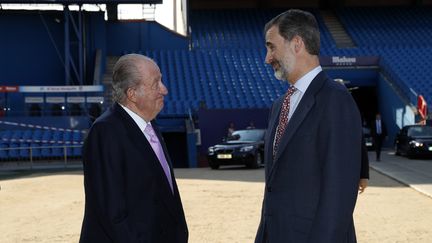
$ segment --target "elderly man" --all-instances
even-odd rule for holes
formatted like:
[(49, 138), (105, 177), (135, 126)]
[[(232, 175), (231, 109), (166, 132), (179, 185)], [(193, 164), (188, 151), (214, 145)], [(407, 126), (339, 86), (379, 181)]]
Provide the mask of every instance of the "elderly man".
[(114, 105), (98, 118), (91, 128), (83, 148), (84, 179), (85, 193), (85, 211), (81, 234), (80, 242), (136, 242), (167, 243), (183, 243), (188, 241), (188, 231), (180, 197), (169, 156), (161, 134), (153, 122), (154, 119), (163, 107), (164, 97), (168, 92), (162, 81), (159, 67), (150, 59), (144, 56), (135, 54), (131, 54), (120, 57), (114, 68), (113, 81), (113, 96), (115, 101)]
[(356, 239), (352, 214), (355, 206), (360, 175), (362, 130), (360, 115), (354, 100), (346, 88), (330, 79), (322, 70), (318, 59), (320, 41), (318, 25), (313, 15), (307, 12), (293, 9), (285, 12), (271, 20), (265, 27), (267, 53), (265, 61), (273, 67), (277, 79), (289, 81), (290, 87), (286, 94), (275, 101), (271, 109), (265, 141), (266, 167), (265, 180), (266, 184), (261, 220), (255, 243), (355, 243)]

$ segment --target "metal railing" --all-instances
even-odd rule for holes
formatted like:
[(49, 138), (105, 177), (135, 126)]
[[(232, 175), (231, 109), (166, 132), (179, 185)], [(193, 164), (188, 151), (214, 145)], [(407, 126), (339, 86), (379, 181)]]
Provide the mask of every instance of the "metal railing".
[[(15, 169), (26, 168), (32, 169), (36, 166), (41, 166), (47, 168), (54, 168), (58, 167), (67, 168), (72, 164), (81, 166), (81, 151), (82, 145), (55, 145), (53, 146), (42, 146), (20, 147), (14, 147), (0, 148), (0, 169)], [(53, 152), (52, 150), (56, 149), (59, 151)], [(77, 148), (80, 152), (75, 152)]]

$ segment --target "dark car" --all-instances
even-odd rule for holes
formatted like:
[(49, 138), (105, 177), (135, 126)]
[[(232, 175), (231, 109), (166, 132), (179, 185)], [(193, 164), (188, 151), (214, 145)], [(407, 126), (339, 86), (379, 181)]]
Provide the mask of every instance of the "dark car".
[(208, 160), (209, 164), (212, 169), (218, 169), (220, 165), (245, 165), (250, 168), (259, 168), (263, 163), (264, 140), (265, 130), (263, 129), (250, 129), (246, 130), (240, 130), (233, 132), (232, 136), (227, 138), (226, 142), (212, 146), (208, 148)]
[(363, 134), (365, 146), (366, 146), (368, 150), (372, 150), (374, 147), (374, 143), (373, 138), (371, 134), (371, 129), (367, 127), (364, 126), (363, 129)]
[(396, 155), (404, 155), (408, 157), (421, 156), (432, 156), (432, 126), (418, 125), (410, 125), (408, 126), (404, 126), (399, 132), (396, 137), (395, 141), (395, 145)]

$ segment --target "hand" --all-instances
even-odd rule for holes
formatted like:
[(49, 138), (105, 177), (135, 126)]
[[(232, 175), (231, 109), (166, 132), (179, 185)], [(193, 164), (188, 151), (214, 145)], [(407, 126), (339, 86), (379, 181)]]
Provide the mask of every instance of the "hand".
[(364, 190), (367, 188), (368, 184), (368, 179), (364, 178), (361, 178), (359, 182), (359, 188), (358, 190), (360, 194), (364, 192)]

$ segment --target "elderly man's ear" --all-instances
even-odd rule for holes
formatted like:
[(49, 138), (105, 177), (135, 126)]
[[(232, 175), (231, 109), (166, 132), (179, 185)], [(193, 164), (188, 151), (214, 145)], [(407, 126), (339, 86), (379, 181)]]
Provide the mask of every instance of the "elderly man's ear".
[(128, 88), (126, 92), (127, 99), (131, 101), (132, 102), (136, 102), (136, 90), (133, 88)]

